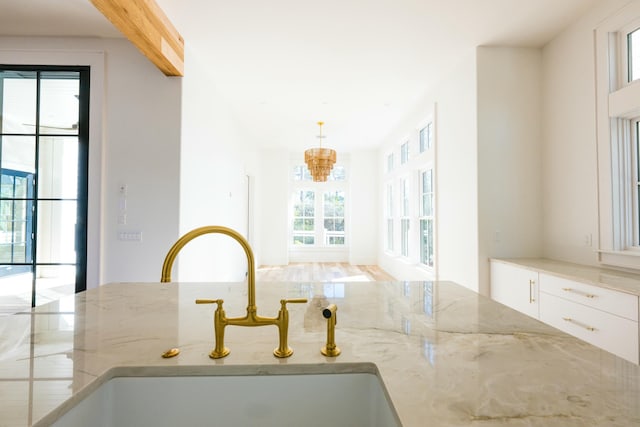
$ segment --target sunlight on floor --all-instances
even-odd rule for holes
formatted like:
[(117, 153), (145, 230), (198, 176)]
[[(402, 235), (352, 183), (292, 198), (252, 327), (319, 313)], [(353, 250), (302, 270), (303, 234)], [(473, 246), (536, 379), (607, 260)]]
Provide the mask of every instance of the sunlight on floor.
[[(31, 310), (32, 284), (32, 273), (22, 273), (0, 278), (0, 315), (5, 315), (27, 310)], [(36, 293), (36, 305), (42, 305), (53, 301), (57, 301), (66, 296), (71, 295), (75, 292), (75, 268), (70, 268), (65, 270), (57, 270), (63, 273), (55, 277), (43, 277), (37, 278)]]

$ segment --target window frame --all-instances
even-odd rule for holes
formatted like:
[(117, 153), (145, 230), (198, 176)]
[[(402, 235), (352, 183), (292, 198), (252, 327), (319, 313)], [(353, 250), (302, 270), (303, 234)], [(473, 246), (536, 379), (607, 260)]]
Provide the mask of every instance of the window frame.
[(394, 186), (392, 181), (387, 183), (386, 190), (386, 198), (385, 196), (386, 204), (385, 214), (386, 236), (386, 243), (385, 248), (387, 252), (393, 253), (395, 249), (394, 240)]
[(640, 117), (631, 120), (631, 145), (630, 143), (632, 162), (632, 166), (633, 182), (631, 194), (632, 198), (632, 217), (633, 248), (640, 248), (640, 158), (639, 154), (640, 148)]
[[(317, 197), (316, 193), (313, 189), (301, 188), (293, 191), (291, 196), (292, 198), (292, 215), (291, 238), (290, 244), (295, 247), (299, 246), (314, 246), (316, 241), (316, 225)], [(306, 215), (306, 205), (303, 199), (301, 209), (303, 214), (299, 216), (295, 216), (296, 201), (294, 201), (294, 194), (299, 194), (297, 193), (304, 192), (313, 194), (313, 204), (312, 202), (313, 215), (309, 216)], [(301, 220), (304, 226), (306, 221), (311, 220), (313, 223), (313, 227), (311, 231), (304, 230), (296, 230), (295, 226), (296, 220)], [(297, 244), (295, 241), (297, 236), (298, 237), (302, 238), (302, 243)], [(308, 243), (304, 242), (310, 237), (313, 238), (313, 243)]]
[(386, 159), (386, 167), (387, 173), (388, 173), (392, 172), (395, 168), (395, 163), (394, 152), (391, 152), (387, 154)]
[[(418, 219), (420, 224), (419, 231), (419, 256), (420, 264), (427, 268), (434, 269), (435, 249), (435, 239), (434, 235), (435, 231), (435, 194), (434, 171), (433, 167), (429, 166), (419, 172), (419, 182), (420, 206)], [(423, 224), (427, 224), (431, 223), (431, 243), (430, 248), (425, 249), (423, 239)], [(426, 172), (430, 174), (429, 182), (431, 186), (425, 190), (425, 181), (423, 177)], [(425, 212), (425, 197), (430, 197), (429, 208), (429, 212)], [(425, 256), (427, 261), (425, 262)], [(430, 264), (428, 261), (430, 259)]]
[(635, 19), (618, 29), (615, 33), (615, 42), (616, 46), (614, 51), (616, 56), (611, 60), (616, 62), (615, 66), (616, 70), (615, 77), (619, 80), (612, 82), (614, 87), (621, 88), (640, 80), (640, 76), (637, 76), (635, 80), (632, 80), (631, 71), (631, 65), (630, 58), (631, 52), (629, 44), (629, 35), (636, 32), (640, 35), (640, 19)]
[(419, 152), (422, 153), (427, 151), (431, 149), (433, 140), (433, 121), (429, 120), (427, 123), (420, 127), (418, 135), (419, 135)]
[(411, 188), (409, 176), (405, 176), (400, 179), (400, 242), (400, 255), (408, 259), (410, 256), (410, 249), (411, 211), (410, 207), (411, 197)]
[(605, 21), (596, 30), (595, 36), (596, 48), (596, 93), (598, 165), (598, 214), (599, 238), (597, 244), (598, 261), (603, 264), (636, 269), (640, 268), (640, 247), (636, 237), (639, 224), (633, 195), (635, 184), (634, 148), (632, 141), (632, 125), (635, 119), (640, 116), (640, 79), (629, 82), (627, 77), (629, 72), (626, 39), (628, 33), (640, 27), (640, 4), (631, 4), (620, 13)]
[[(325, 189), (322, 192), (322, 222), (323, 220), (322, 229), (322, 246), (327, 247), (344, 247), (346, 243), (346, 195), (344, 189), (333, 189), (329, 190)], [(342, 204), (342, 216), (336, 215), (337, 207), (334, 203), (332, 207), (334, 211), (332, 216), (327, 214), (327, 194), (341, 193), (343, 201)], [(326, 225), (327, 220), (335, 222), (341, 220), (343, 231), (327, 230)], [(330, 243), (331, 237), (336, 238), (342, 238), (342, 243)]]
[[(300, 168), (306, 169), (306, 165), (299, 163), (300, 156), (292, 155), (290, 165), (289, 207), (288, 212), (289, 221), (288, 230), (288, 246), (290, 251), (321, 250), (344, 250), (348, 248), (349, 237), (348, 233), (349, 213), (349, 201), (348, 164), (341, 162), (336, 164), (326, 182), (314, 182), (309, 173), (301, 172)], [(343, 239), (343, 244), (329, 244), (327, 238), (335, 235), (335, 233), (325, 233), (324, 229), (325, 219), (325, 193), (342, 192), (344, 199), (343, 214), (344, 230), (340, 235)], [(308, 233), (300, 233), (294, 229), (294, 220), (299, 217), (294, 216), (294, 196), (300, 191), (310, 191), (314, 193), (314, 230)], [(310, 244), (294, 244), (295, 235), (313, 235), (314, 242)], [(336, 170), (342, 171), (339, 175), (333, 175)]]
[(407, 140), (405, 142), (400, 145), (400, 164), (403, 165), (409, 162), (410, 158), (410, 142), (411, 141)]

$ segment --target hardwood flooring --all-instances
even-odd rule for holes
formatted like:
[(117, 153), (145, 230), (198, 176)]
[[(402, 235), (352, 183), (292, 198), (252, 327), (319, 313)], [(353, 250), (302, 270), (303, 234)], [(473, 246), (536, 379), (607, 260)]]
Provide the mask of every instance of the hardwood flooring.
[(371, 281), (393, 281), (396, 279), (377, 266), (373, 265), (351, 265), (347, 263), (289, 263), (291, 264), (280, 266), (261, 266), (256, 269), (256, 280), (261, 282), (276, 281), (300, 281), (309, 282), (356, 281), (364, 282)]

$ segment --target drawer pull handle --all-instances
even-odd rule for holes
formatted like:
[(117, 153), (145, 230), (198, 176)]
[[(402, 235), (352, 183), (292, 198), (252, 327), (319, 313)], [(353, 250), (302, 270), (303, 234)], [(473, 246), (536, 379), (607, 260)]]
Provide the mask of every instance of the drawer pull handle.
[(535, 281), (530, 279), (529, 282), (529, 302), (530, 304), (535, 302), (535, 298), (533, 298), (533, 286), (535, 283)]
[(563, 320), (573, 323), (589, 331), (594, 331), (597, 330), (593, 327), (586, 325), (571, 318), (563, 317)]
[(595, 298), (596, 296), (597, 295), (582, 292), (580, 291), (575, 290), (571, 288), (562, 288), (564, 291), (576, 293), (576, 294), (581, 295), (587, 298)]

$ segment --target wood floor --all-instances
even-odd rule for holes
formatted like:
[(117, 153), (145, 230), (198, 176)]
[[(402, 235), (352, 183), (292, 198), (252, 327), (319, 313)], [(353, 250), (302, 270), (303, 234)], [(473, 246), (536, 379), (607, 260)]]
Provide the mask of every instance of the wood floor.
[(256, 271), (256, 281), (301, 281), (310, 282), (317, 281), (321, 282), (344, 281), (394, 281), (395, 279), (377, 266), (371, 265), (351, 265), (347, 263), (291, 263), (284, 266), (260, 266)]

